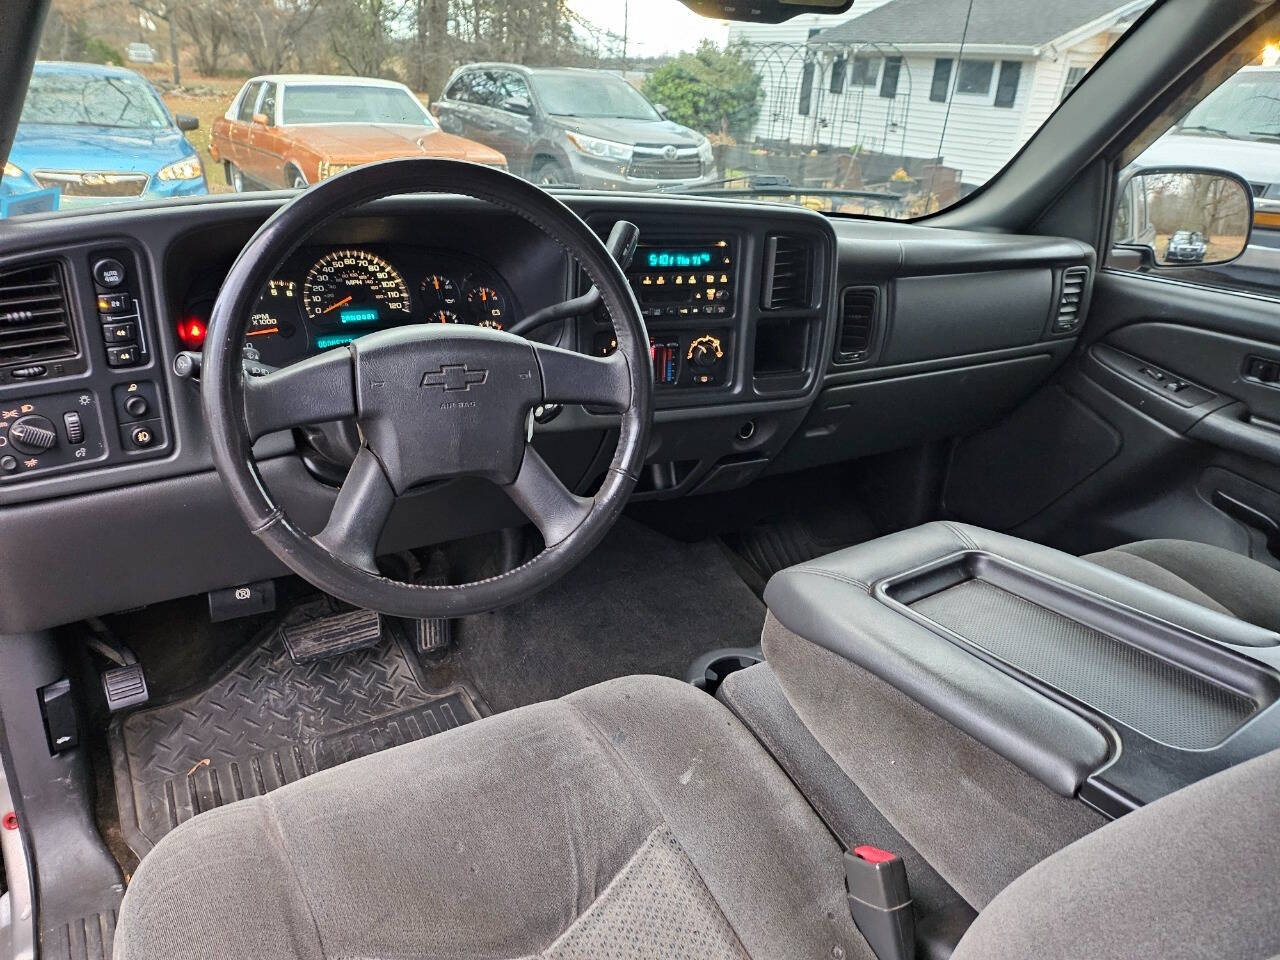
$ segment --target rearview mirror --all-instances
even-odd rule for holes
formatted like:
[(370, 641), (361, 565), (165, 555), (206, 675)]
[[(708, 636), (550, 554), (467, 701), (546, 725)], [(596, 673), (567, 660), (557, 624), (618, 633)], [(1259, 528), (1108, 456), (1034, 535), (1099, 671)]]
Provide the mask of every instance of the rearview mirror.
[(199, 120), (196, 116), (185, 114), (177, 114), (174, 118), (177, 128), (181, 131), (188, 132), (193, 131), (199, 128)]
[(1183, 168), (1144, 168), (1136, 171), (1122, 185), (1113, 223), (1113, 244), (1139, 250), (1152, 265), (1163, 267), (1220, 265), (1239, 258), (1248, 246), (1254, 218), (1252, 189), (1239, 175), (1223, 170)]
[(853, 0), (681, 0), (684, 4), (699, 15), (712, 19), (772, 23), (780, 23), (802, 14), (838, 14), (846, 12), (852, 6)]
[(664, 120), (668, 119), (669, 109), (665, 104), (658, 103), (654, 105), (654, 109), (660, 116)]
[(520, 115), (527, 116), (531, 114), (532, 110), (530, 102), (526, 98), (517, 97), (515, 98), (509, 98), (503, 101), (502, 108), (504, 111)]

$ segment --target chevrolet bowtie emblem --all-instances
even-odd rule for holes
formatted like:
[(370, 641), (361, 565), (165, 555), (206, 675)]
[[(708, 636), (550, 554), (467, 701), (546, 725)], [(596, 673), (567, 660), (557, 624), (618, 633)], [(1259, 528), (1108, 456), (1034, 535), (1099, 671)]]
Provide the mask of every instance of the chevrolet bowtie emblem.
[(445, 391), (467, 391), (473, 386), (483, 385), (487, 381), (488, 371), (484, 369), (470, 369), (464, 364), (445, 364), (436, 372), (426, 372), (421, 382), (421, 387), (443, 387)]

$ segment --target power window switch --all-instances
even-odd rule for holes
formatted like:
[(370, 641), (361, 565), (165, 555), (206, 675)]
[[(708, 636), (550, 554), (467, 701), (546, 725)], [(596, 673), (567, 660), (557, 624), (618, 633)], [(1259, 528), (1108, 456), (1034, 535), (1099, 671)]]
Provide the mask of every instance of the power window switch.
[(70, 680), (64, 678), (37, 690), (50, 752), (56, 754), (78, 746), (79, 738), (78, 719)]

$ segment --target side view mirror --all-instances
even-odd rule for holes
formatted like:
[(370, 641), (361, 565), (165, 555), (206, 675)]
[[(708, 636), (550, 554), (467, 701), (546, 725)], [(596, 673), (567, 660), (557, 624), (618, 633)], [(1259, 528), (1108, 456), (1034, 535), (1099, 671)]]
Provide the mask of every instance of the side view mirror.
[(1137, 169), (1122, 182), (1112, 228), (1112, 240), (1116, 246), (1141, 253), (1144, 261), (1158, 267), (1223, 265), (1240, 257), (1249, 245), (1254, 219), (1254, 200), (1251, 186), (1239, 175), (1225, 170), (1169, 167)]
[(664, 120), (668, 119), (668, 115), (669, 111), (667, 106), (663, 104), (654, 104), (654, 108), (657, 112)]
[(502, 104), (502, 109), (507, 112), (524, 116), (529, 116), (532, 112), (532, 107), (530, 102), (524, 98), (519, 97), (505, 99)]
[(254, 113), (252, 116), (252, 123), (265, 126), (270, 126), (271, 124), (270, 118), (265, 113)]
[(177, 114), (174, 118), (177, 128), (181, 131), (188, 132), (193, 131), (199, 128), (199, 118), (195, 116), (186, 114)]

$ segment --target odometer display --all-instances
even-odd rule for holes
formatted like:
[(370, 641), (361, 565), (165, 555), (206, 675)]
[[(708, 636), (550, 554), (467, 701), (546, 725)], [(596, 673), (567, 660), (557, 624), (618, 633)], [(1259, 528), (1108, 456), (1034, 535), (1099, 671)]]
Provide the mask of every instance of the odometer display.
[(401, 274), (383, 259), (367, 251), (349, 249), (333, 251), (320, 258), (310, 269), (303, 284), (303, 305), (306, 316), (314, 323), (327, 326), (369, 326), (407, 321), (410, 314), (410, 301), (408, 288)]

